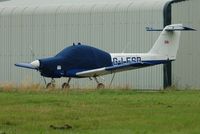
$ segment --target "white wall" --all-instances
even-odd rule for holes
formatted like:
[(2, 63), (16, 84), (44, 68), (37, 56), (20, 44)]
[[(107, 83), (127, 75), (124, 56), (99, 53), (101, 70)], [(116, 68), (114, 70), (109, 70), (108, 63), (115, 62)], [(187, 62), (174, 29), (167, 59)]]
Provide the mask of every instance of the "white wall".
[(189, 1), (178, 3), (180, 4), (174, 4), (172, 10), (173, 11), (172, 15), (172, 22), (175, 23), (182, 23), (186, 25), (194, 28), (198, 30), (199, 31), (193, 32), (183, 32), (182, 35), (180, 43), (180, 48), (178, 52), (177, 59), (173, 64), (173, 84), (179, 88), (192, 88), (199, 89), (200, 87), (200, 55), (199, 57), (200, 51), (200, 17), (199, 15), (200, 11), (199, 4), (200, 6), (200, 1), (198, 0), (189, 0)]
[[(12, 6), (8, 4), (10, 6), (0, 6), (0, 44), (2, 49), (0, 49), (0, 82), (3, 83), (7, 82), (24, 83), (34, 82), (37, 83), (41, 81), (41, 77), (37, 72), (25, 69), (15, 68), (13, 63), (30, 61), (34, 59), (54, 55), (65, 47), (68, 46), (74, 42), (80, 42), (91, 45), (110, 52), (122, 52), (126, 47), (125, 52), (147, 52), (152, 46), (160, 33), (150, 33), (145, 31), (146, 26), (162, 27), (163, 23), (163, 6), (166, 0), (161, 1), (157, 0), (152, 1), (146, 0), (141, 1), (135, 0), (124, 3), (92, 4), (59, 5), (49, 6)], [(141, 89), (158, 89), (163, 88), (163, 69), (162, 65), (153, 67), (116, 74), (116, 75), (113, 85), (115, 87), (126, 87)], [(87, 79), (79, 80), (76, 79), (72, 81), (72, 87), (96, 87), (96, 83)], [(105, 81), (100, 80), (108, 85), (111, 79), (111, 76), (105, 76)], [(34, 52), (36, 57), (33, 57), (30, 47)], [(57, 80), (59, 84), (66, 79)]]

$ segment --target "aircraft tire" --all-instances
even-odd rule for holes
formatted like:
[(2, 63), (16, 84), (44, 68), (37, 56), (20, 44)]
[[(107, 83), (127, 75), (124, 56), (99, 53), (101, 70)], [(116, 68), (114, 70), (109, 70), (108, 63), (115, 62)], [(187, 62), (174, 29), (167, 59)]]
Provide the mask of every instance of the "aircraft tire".
[(69, 89), (70, 87), (71, 86), (67, 83), (63, 83), (62, 85), (62, 89)]
[(97, 85), (97, 89), (104, 89), (105, 87), (106, 86), (102, 83), (100, 83)]
[(54, 88), (55, 88), (55, 84), (50, 83), (49, 82), (46, 86), (47, 89)]

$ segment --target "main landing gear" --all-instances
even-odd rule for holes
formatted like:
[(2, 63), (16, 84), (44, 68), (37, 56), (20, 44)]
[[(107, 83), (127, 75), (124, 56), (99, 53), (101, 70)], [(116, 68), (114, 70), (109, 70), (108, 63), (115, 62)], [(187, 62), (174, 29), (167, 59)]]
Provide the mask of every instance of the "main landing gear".
[(68, 83), (63, 83), (62, 85), (62, 89), (69, 89), (70, 87), (69, 83), (71, 80), (71, 78), (69, 78), (67, 82)]
[(94, 78), (97, 83), (97, 89), (101, 89), (105, 88), (105, 86), (102, 82), (101, 84), (95, 76)]

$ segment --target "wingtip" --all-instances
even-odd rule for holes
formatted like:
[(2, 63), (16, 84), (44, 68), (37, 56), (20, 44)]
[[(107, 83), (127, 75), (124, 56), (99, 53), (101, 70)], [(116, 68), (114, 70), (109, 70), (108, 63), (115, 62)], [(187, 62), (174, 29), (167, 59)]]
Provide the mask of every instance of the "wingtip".
[(19, 66), (19, 63), (16, 63), (13, 65), (18, 66)]

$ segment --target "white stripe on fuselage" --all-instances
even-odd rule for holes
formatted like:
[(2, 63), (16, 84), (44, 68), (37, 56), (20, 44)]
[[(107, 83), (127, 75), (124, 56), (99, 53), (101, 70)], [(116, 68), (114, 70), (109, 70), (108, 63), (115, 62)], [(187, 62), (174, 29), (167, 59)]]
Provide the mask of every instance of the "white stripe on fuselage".
[(163, 60), (167, 60), (167, 56), (163, 56), (155, 54), (147, 53), (110, 53), (111, 57), (111, 58), (113, 65), (118, 65), (130, 63), (141, 63), (145, 61), (154, 61)]

